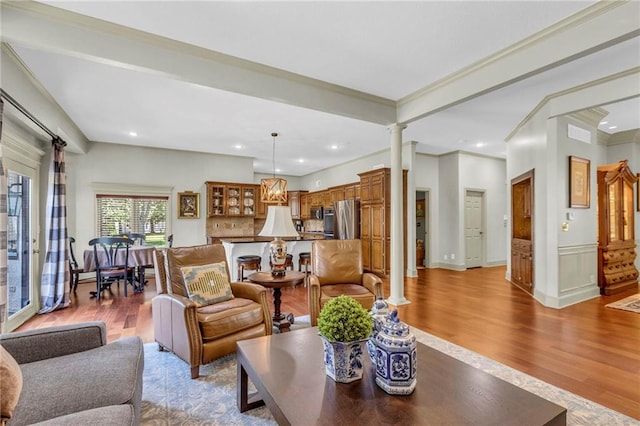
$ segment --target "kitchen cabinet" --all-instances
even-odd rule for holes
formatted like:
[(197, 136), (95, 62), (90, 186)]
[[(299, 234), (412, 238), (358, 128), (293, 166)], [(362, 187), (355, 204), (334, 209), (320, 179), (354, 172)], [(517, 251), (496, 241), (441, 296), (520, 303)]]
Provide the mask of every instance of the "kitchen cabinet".
[[(361, 236), (363, 256), (363, 268), (382, 276), (386, 276), (390, 271), (391, 254), (390, 256), (391, 232), (391, 196), (390, 189), (391, 177), (389, 168), (383, 168), (359, 174), (360, 178), (361, 222)], [(406, 171), (403, 171), (403, 211), (402, 215), (404, 223), (404, 211), (406, 211)], [(406, 222), (403, 228), (406, 237)], [(406, 267), (406, 252), (404, 262)]]
[(256, 215), (257, 189), (257, 185), (217, 182), (206, 182), (207, 188), (207, 209), (209, 217), (253, 217)]
[(302, 196), (308, 191), (288, 191), (288, 200), (291, 212), (292, 219), (300, 219), (303, 217), (302, 210)]
[(359, 185), (354, 184), (350, 184), (345, 187), (344, 192), (344, 199), (346, 200), (350, 200), (359, 199), (359, 192), (358, 190), (358, 195), (356, 198), (356, 186), (360, 187), (359, 186)]
[(322, 200), (321, 205), (326, 209), (331, 209), (333, 208), (333, 204), (331, 200), (331, 196), (330, 191), (326, 190), (325, 191), (321, 191), (321, 198)]
[(311, 196), (309, 193), (308, 193), (305, 193), (301, 194), (300, 199), (301, 219), (310, 219)]
[(225, 203), (226, 197), (226, 186), (222, 184), (207, 182), (207, 209), (209, 217), (213, 217), (224, 216), (226, 212), (226, 207)]
[(638, 271), (635, 266), (636, 250), (634, 220), (635, 207), (634, 202), (634, 184), (638, 181), (637, 177), (629, 168), (626, 160), (614, 164), (599, 166), (597, 170), (598, 210), (598, 284), (602, 295), (610, 295), (636, 289), (638, 285)]
[(334, 187), (329, 189), (330, 195), (330, 201), (332, 205), (336, 202), (339, 201), (345, 200), (345, 188), (342, 186), (338, 187)]

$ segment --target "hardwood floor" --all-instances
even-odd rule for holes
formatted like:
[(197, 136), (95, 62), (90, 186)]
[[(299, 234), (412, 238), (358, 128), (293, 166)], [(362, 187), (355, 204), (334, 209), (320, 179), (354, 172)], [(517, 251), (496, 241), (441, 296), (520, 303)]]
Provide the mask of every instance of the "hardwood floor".
[[(635, 293), (634, 291), (613, 296), (604, 296), (559, 310), (544, 307), (528, 295), (505, 280), (505, 267), (491, 267), (458, 272), (440, 269), (420, 270), (418, 278), (406, 278), (405, 297), (412, 303), (398, 307), (400, 319), (413, 326), (547, 382), (640, 420), (640, 314), (607, 308), (603, 305)], [(122, 336), (139, 335), (146, 342), (153, 342), (151, 300), (155, 294), (155, 286), (151, 278), (145, 294), (137, 294), (124, 298), (115, 287), (113, 297), (107, 294), (99, 303), (89, 297), (88, 292), (94, 288), (95, 281), (80, 282), (77, 294), (72, 297), (73, 306), (50, 314), (36, 316), (22, 326), (20, 330), (91, 320), (102, 320), (107, 323), (110, 342)], [(305, 287), (283, 290), (282, 309), (298, 315), (308, 314)], [(385, 295), (390, 294), (389, 283), (385, 279)]]

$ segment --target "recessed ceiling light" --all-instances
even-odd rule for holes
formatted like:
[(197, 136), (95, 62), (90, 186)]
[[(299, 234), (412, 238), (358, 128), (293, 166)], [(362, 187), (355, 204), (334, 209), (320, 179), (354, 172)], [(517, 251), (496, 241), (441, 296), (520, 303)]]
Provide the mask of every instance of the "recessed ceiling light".
[(600, 125), (603, 125), (608, 124), (608, 121), (604, 121), (600, 122)]
[(129, 134), (129, 136), (136, 137), (138, 136), (137, 132), (133, 131), (131, 131), (127, 134)]
[(277, 169), (276, 167), (275, 172), (280, 173), (282, 170), (278, 168)]
[(609, 129), (615, 129), (619, 126), (617, 126), (613, 125), (615, 126), (610, 126)]
[(302, 158), (301, 158), (297, 160), (299, 163), (303, 163), (306, 161)]
[(479, 148), (484, 146), (485, 144), (481, 142), (479, 142), (474, 145)]
[(240, 144), (235, 144), (234, 147), (236, 149), (241, 149), (244, 147)]
[(332, 145), (331, 144), (330, 149), (335, 150), (339, 149), (338, 148), (338, 146), (336, 145)]

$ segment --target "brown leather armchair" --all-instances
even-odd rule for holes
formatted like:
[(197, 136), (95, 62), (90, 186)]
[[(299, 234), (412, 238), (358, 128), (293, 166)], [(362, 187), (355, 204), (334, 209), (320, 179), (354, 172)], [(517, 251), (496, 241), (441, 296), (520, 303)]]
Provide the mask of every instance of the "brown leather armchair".
[(154, 255), (154, 264), (158, 294), (152, 301), (152, 312), (155, 338), (160, 350), (170, 350), (190, 365), (192, 378), (199, 378), (199, 367), (227, 354), (236, 352), (236, 341), (272, 334), (273, 325), (267, 297), (268, 293), (267, 289), (257, 284), (231, 282), (234, 299), (206, 306), (199, 306), (188, 298), (182, 274), (180, 268), (184, 266), (197, 266), (226, 261), (224, 248), (220, 245), (200, 245), (202, 246), (168, 248), (165, 253), (158, 250)]
[(382, 282), (379, 277), (371, 273), (363, 272), (361, 240), (319, 240), (312, 243), (311, 254), (311, 275), (309, 276), (308, 297), (311, 325), (316, 326), (318, 317), (322, 307), (329, 299), (343, 294), (351, 297), (358, 301), (365, 309), (370, 310), (377, 296), (382, 296)]

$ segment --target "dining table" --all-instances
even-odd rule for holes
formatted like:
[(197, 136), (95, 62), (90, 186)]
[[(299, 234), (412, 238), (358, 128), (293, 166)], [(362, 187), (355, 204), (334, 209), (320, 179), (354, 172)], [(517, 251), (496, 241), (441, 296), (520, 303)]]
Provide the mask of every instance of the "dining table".
[[(154, 266), (153, 254), (156, 250), (156, 246), (133, 245), (129, 247), (127, 263), (130, 266), (136, 268), (137, 275), (136, 280), (139, 284), (133, 289), (136, 291), (142, 291), (146, 282), (145, 279), (145, 269)], [(84, 262), (84, 272), (91, 272), (96, 270), (96, 266), (93, 248), (85, 249), (83, 254)], [(120, 250), (117, 255), (117, 262), (124, 264), (124, 256), (125, 250)], [(102, 263), (106, 262), (105, 255), (101, 250), (97, 251), (99, 261)]]

